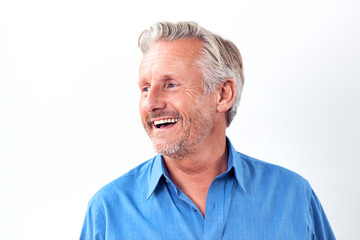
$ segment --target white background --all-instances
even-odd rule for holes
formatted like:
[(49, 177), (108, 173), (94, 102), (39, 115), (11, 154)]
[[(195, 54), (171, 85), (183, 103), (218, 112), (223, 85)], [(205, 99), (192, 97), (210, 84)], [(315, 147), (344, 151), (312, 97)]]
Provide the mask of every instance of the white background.
[(236, 43), (242, 53), (245, 67), (245, 86), (238, 114), (227, 133), (238, 151), (291, 169), (308, 179), (320, 199), (338, 239), (360, 239), (360, 172), (360, 96), (360, 4), (357, 0), (297, 1), (208, 1), (135, 1), (131, 2), (75, 0), (50, 1), (46, 0), (0, 0), (0, 238), (6, 240), (34, 239), (39, 240), (78, 239), (89, 199), (99, 188), (154, 155), (151, 144), (142, 128), (138, 114), (137, 72), (141, 54), (137, 47), (137, 37), (143, 29), (160, 20), (192, 20)]

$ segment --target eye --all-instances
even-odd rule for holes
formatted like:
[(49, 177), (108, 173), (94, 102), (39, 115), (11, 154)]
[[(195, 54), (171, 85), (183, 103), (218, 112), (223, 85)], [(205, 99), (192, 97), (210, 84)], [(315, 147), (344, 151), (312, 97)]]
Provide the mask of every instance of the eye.
[(146, 92), (150, 91), (150, 86), (146, 85), (142, 87), (141, 88), (141, 92)]
[(167, 82), (165, 86), (167, 88), (173, 88), (177, 86), (179, 86), (175, 83), (171, 82)]

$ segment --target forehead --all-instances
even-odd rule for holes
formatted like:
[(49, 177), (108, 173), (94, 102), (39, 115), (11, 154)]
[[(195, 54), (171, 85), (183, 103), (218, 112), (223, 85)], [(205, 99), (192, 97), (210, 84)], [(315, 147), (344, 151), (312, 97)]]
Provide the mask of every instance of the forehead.
[(186, 70), (190, 70), (198, 67), (196, 64), (200, 56), (203, 44), (200, 39), (192, 38), (184, 39), (172, 41), (162, 40), (155, 42), (149, 49), (143, 57), (141, 62), (139, 71), (140, 77), (145, 75), (149, 73), (155, 74), (159, 71), (169, 70), (182, 72)]

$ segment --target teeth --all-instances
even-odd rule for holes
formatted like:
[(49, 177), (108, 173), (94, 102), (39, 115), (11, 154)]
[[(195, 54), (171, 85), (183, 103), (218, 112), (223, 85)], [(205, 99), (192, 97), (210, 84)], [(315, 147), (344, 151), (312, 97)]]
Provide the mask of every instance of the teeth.
[(167, 123), (174, 123), (178, 122), (178, 119), (161, 119), (163, 120), (154, 121), (154, 125), (159, 125)]

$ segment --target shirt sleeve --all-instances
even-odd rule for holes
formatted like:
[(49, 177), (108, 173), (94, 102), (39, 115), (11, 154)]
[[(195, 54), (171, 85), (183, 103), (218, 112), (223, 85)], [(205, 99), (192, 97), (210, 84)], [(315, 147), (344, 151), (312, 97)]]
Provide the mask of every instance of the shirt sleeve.
[(85, 218), (81, 232), (80, 239), (81, 240), (105, 240), (105, 220), (103, 211), (99, 211), (96, 207), (92, 206), (91, 202), (89, 202)]
[(336, 239), (322, 207), (316, 195), (312, 189), (312, 192), (310, 206), (310, 210), (313, 223), (313, 239), (316, 240), (331, 240)]

